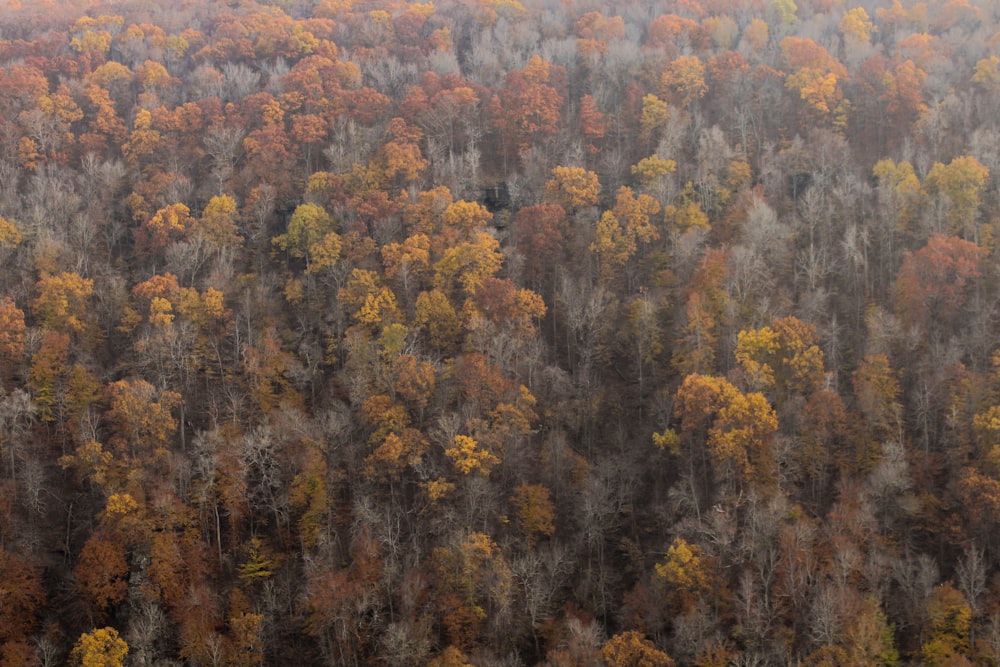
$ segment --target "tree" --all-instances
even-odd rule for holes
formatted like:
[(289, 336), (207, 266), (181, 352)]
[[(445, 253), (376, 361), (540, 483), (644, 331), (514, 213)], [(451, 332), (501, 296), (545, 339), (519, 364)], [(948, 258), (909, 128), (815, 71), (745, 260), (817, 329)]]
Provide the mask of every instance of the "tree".
[(145, 170), (151, 169), (152, 158), (161, 148), (164, 142), (162, 135), (158, 130), (152, 128), (152, 116), (148, 109), (140, 109), (137, 113), (133, 125), (133, 130), (128, 139), (122, 146), (122, 151), (127, 163), (131, 166)]
[(949, 583), (936, 586), (927, 603), (927, 618), (929, 626), (927, 633), (927, 639), (921, 648), (921, 656), (926, 665), (936, 667), (947, 665), (969, 665), (973, 664), (966, 658), (970, 650), (969, 641), (971, 622), (971, 609), (961, 593)]
[(900, 664), (899, 654), (894, 645), (894, 627), (888, 623), (886, 616), (873, 596), (865, 598), (862, 608), (850, 618), (846, 619), (846, 633), (849, 660), (854, 664), (877, 664), (893, 667)]
[(64, 161), (66, 157), (65, 149), (75, 142), (75, 137), (72, 131), (72, 124), (83, 118), (83, 114), (65, 85), (60, 85), (56, 90), (42, 95), (36, 100), (34, 108), (23, 111), (16, 118), (27, 134), (25, 138), (31, 141), (41, 153), (40, 157), (53, 161)]
[[(692, 374), (685, 377), (674, 398), (674, 415), (680, 422), (680, 433), (675, 435), (670, 431), (653, 437), (658, 442), (676, 447), (678, 435), (692, 448), (706, 446), (719, 476), (730, 483), (740, 484), (744, 481), (752, 481), (764, 489), (775, 482), (775, 463), (770, 441), (778, 426), (777, 416), (763, 395), (759, 393), (744, 394), (723, 378)], [(697, 460), (695, 452), (688, 455)]]
[(101, 15), (97, 17), (84, 16), (77, 20), (70, 29), (70, 33), (75, 35), (70, 43), (73, 48), (80, 52), (89, 52), (106, 53), (110, 48), (113, 33), (118, 34), (124, 22), (124, 17), (115, 15)]
[(422, 411), (427, 405), (433, 394), (436, 382), (436, 368), (428, 361), (417, 359), (414, 355), (404, 354), (396, 357), (394, 364), (396, 376), (395, 389), (396, 393), (418, 411)]
[(930, 238), (925, 246), (916, 252), (904, 251), (902, 265), (897, 276), (894, 290), (896, 310), (905, 323), (925, 331), (932, 326), (948, 326), (961, 310), (968, 296), (971, 281), (981, 276), (980, 263), (988, 252), (975, 243), (952, 236), (936, 234)]
[(890, 72), (883, 73), (882, 80), (883, 90), (881, 98), (885, 105), (885, 110), (897, 125), (896, 131), (900, 137), (926, 112), (928, 107), (924, 100), (924, 89), (928, 74), (912, 60), (907, 59), (900, 62), (895, 62)]
[(26, 328), (23, 311), (8, 297), (4, 296), (0, 301), (0, 357), (15, 365), (24, 352), (24, 336)]
[(286, 232), (272, 239), (273, 244), (293, 257), (306, 258), (308, 269), (313, 249), (320, 249), (324, 247), (326, 237), (330, 234), (336, 232), (336, 226), (332, 218), (321, 206), (309, 202), (298, 206), (293, 213)]
[(13, 222), (0, 216), (0, 253), (0, 257), (4, 257), (8, 256), (8, 252), (19, 246), (23, 240), (23, 236), (17, 225)]
[(575, 34), (582, 40), (587, 40), (599, 43), (598, 50), (603, 53), (606, 49), (608, 41), (623, 38), (625, 31), (623, 19), (619, 16), (607, 17), (596, 11), (591, 11), (586, 13), (578, 19), (573, 26)]
[(265, 615), (251, 612), (246, 597), (241, 590), (237, 589), (232, 592), (228, 622), (230, 630), (228, 658), (234, 664), (246, 665), (248, 667), (258, 667), (264, 664), (264, 650), (263, 627)]
[(141, 226), (135, 232), (137, 247), (140, 251), (162, 256), (172, 244), (187, 238), (195, 227), (197, 222), (186, 205), (179, 203), (175, 203), (160, 209)]
[(768, 18), (771, 25), (778, 29), (785, 30), (789, 29), (795, 25), (798, 21), (797, 13), (798, 8), (794, 0), (772, 0), (768, 6)]
[(875, 29), (866, 10), (862, 7), (856, 7), (846, 11), (840, 21), (838, 27), (844, 36), (845, 40), (849, 42), (848, 48), (856, 48), (857, 45), (863, 45), (868, 43)]
[(43, 336), (39, 348), (32, 358), (28, 376), (28, 383), (38, 410), (39, 419), (44, 422), (51, 422), (66, 416), (63, 410), (65, 405), (70, 339), (69, 335), (53, 331), (49, 331)]
[(144, 380), (120, 380), (109, 385), (107, 390), (110, 406), (108, 417), (112, 425), (113, 435), (109, 442), (116, 449), (133, 457), (140, 458), (151, 455), (157, 459), (165, 455), (179, 424), (172, 413), (182, 400), (181, 394), (170, 391), (159, 391), (152, 385)]
[(80, 667), (123, 667), (129, 648), (126, 642), (120, 638), (116, 629), (109, 627), (104, 627), (81, 635), (74, 647), (70, 657), (74, 664)]
[(350, 565), (340, 569), (329, 567), (318, 568), (311, 573), (305, 585), (304, 608), (307, 615), (306, 628), (308, 633), (322, 640), (321, 645), (331, 663), (342, 664), (359, 663), (367, 644), (372, 641), (372, 633), (379, 627), (377, 617), (382, 609), (382, 599), (378, 593), (385, 566), (369, 527), (364, 526), (350, 544)]
[(553, 86), (556, 77), (565, 73), (536, 54), (532, 56), (522, 71), (509, 73), (500, 92), (500, 99), (502, 106), (501, 116), (496, 121), (519, 153), (525, 152), (534, 144), (556, 133), (564, 99), (562, 93)]
[(667, 654), (657, 649), (654, 644), (638, 631), (627, 631), (616, 635), (606, 642), (601, 650), (601, 655), (609, 667), (672, 667), (675, 663)]
[[(653, 94), (645, 94), (642, 99), (642, 108), (639, 122), (642, 136), (651, 142), (658, 138), (660, 131), (667, 123), (670, 118), (670, 113), (668, 103)], [(669, 74), (665, 73), (662, 77), (666, 78)]]
[(519, 252), (525, 257), (524, 276), (529, 283), (538, 284), (547, 279), (551, 279), (565, 254), (565, 242), (569, 233), (566, 211), (561, 206), (554, 204), (541, 204), (519, 209), (514, 220), (513, 233)]
[(429, 667), (473, 667), (468, 661), (467, 656), (461, 651), (453, 646), (448, 646), (436, 657), (429, 662)]
[(428, 444), (426, 439), (421, 432), (410, 426), (412, 420), (404, 407), (394, 402), (388, 395), (378, 394), (367, 399), (364, 404), (365, 419), (373, 430), (368, 440), (373, 448), (372, 453), (365, 459), (366, 465), (365, 471), (368, 476), (377, 479), (387, 479), (391, 482), (395, 481), (406, 467), (419, 464)]
[(637, 252), (641, 244), (646, 245), (660, 237), (659, 229), (651, 223), (651, 217), (659, 212), (661, 208), (659, 202), (645, 194), (635, 195), (631, 188), (624, 186), (618, 191), (614, 208), (603, 213), (597, 224), (594, 240), (589, 249), (600, 257), (602, 276), (609, 280), (616, 270), (624, 266)]
[[(826, 638), (837, 643), (823, 646), (810, 654), (804, 664), (814, 667), (832, 667), (840, 665), (881, 665), (892, 667), (899, 665), (899, 655), (893, 644), (893, 627), (888, 625), (884, 614), (879, 607), (877, 600), (872, 596), (863, 599), (853, 591), (842, 591), (836, 600), (822, 593), (836, 609), (830, 610), (839, 617), (832, 621), (837, 625), (838, 635)], [(815, 612), (818, 617), (821, 613), (818, 608)]]
[(31, 565), (29, 561), (0, 547), (0, 645), (22, 641), (37, 628), (38, 616), (44, 605), (46, 596), (43, 585), (41, 568)]
[(462, 324), (459, 316), (447, 295), (439, 289), (421, 292), (416, 299), (414, 323), (422, 329), (426, 331), (431, 347), (441, 353), (452, 351), (458, 343), (462, 333)]
[(300, 399), (288, 380), (288, 376), (293, 366), (294, 359), (284, 348), (276, 330), (272, 327), (267, 327), (260, 335), (255, 344), (246, 343), (241, 351), (244, 371), (252, 397), (261, 411), (267, 413), (283, 402), (293, 406)]
[(129, 570), (124, 547), (115, 535), (95, 533), (87, 541), (81, 551), (75, 571), (78, 589), (95, 611), (101, 615), (124, 600), (127, 592), (128, 585), (127, 578)]
[(50, 330), (68, 333), (79, 333), (85, 331), (90, 298), (93, 293), (94, 281), (72, 273), (65, 272), (55, 275), (43, 275), (36, 285), (39, 296), (30, 304), (40, 324)]
[(683, 373), (707, 373), (713, 371), (716, 352), (715, 346), (721, 328), (729, 318), (729, 297), (724, 287), (729, 267), (728, 252), (717, 249), (709, 249), (705, 254), (686, 289), (687, 295), (685, 310), (687, 321), (680, 339), (674, 346), (673, 361)]
[(584, 147), (588, 153), (594, 154), (600, 151), (601, 140), (604, 139), (606, 131), (604, 114), (600, 111), (594, 98), (589, 94), (581, 97), (578, 115), (578, 126), (580, 132), (586, 140)]
[(997, 524), (997, 518), (1000, 514), (1000, 483), (993, 464), (987, 475), (972, 467), (964, 467), (958, 473), (957, 496), (963, 507), (962, 515), (966, 523), (968, 532), (981, 543), (995, 545), (994, 537)]
[(743, 41), (752, 48), (755, 52), (760, 53), (766, 48), (770, 40), (770, 29), (766, 21), (759, 18), (754, 18), (744, 29), (742, 37)]
[(195, 233), (200, 235), (216, 249), (239, 246), (243, 240), (236, 223), (239, 217), (236, 202), (230, 195), (218, 195), (211, 198), (204, 208), (201, 216), (194, 227)]
[(392, 289), (382, 283), (380, 276), (374, 271), (354, 269), (348, 278), (345, 287), (338, 292), (338, 298), (358, 324), (369, 327), (376, 332), (381, 332), (383, 328), (401, 320), (396, 297)]
[[(871, 440), (877, 442), (899, 437), (901, 428), (902, 407), (898, 400), (900, 392), (900, 386), (887, 356), (880, 354), (867, 356), (863, 358), (853, 376), (854, 391)], [(864, 466), (871, 463), (865, 455), (858, 463)]]
[(663, 330), (661, 322), (664, 314), (664, 305), (661, 300), (654, 297), (647, 293), (639, 295), (626, 304), (624, 311), (625, 319), (625, 331), (637, 369), (639, 402), (644, 400), (647, 377), (645, 370), (647, 366), (656, 367), (658, 358), (663, 351)]
[(673, 610), (678, 615), (690, 611), (695, 607), (700, 596), (708, 592), (711, 582), (705, 558), (698, 546), (676, 536), (671, 544), (663, 561), (655, 565), (656, 576), (667, 586), (665, 592), (669, 599)]
[(677, 166), (675, 160), (666, 160), (654, 154), (641, 160), (631, 168), (632, 174), (639, 177), (644, 188), (662, 198), (666, 194), (665, 177), (676, 171)]
[(486, 476), (494, 466), (500, 463), (500, 459), (489, 451), (480, 447), (476, 440), (469, 436), (460, 434), (454, 437), (453, 446), (445, 449), (445, 453), (453, 462), (456, 468), (464, 475), (468, 475), (474, 472), (478, 472)]
[(980, 59), (975, 66), (975, 72), (972, 78), (973, 82), (979, 85), (988, 91), (993, 92), (1000, 91), (1000, 57), (993, 55), (988, 58)]
[(542, 485), (521, 483), (515, 490), (512, 500), (517, 510), (517, 515), (522, 528), (526, 536), (528, 548), (533, 548), (539, 537), (549, 537), (555, 532), (554, 519), (554, 508), (550, 498), (550, 493), (548, 488)]
[(693, 102), (704, 97), (708, 89), (705, 79), (705, 66), (701, 59), (695, 56), (681, 56), (670, 63), (662, 75), (661, 82), (663, 88), (667, 95), (675, 100), (677, 104), (683, 108), (689, 108)]
[(821, 46), (812, 40), (789, 36), (781, 41), (781, 50), (789, 73), (785, 81), (785, 88), (796, 91), (814, 117), (819, 120), (832, 123), (836, 127), (843, 127), (847, 110), (841, 83), (848, 79), (847, 69)]
[(253, 122), (259, 126), (248, 133), (243, 140), (242, 147), (247, 158), (246, 169), (253, 178), (273, 186), (281, 193), (287, 195), (291, 187), (291, 177), (294, 172), (290, 147), (290, 139), (286, 131), (285, 111), (281, 107), (280, 102), (264, 92), (250, 96), (243, 104), (248, 106), (248, 100), (253, 99), (256, 113)]
[(780, 404), (792, 394), (808, 395), (818, 390), (823, 379), (823, 354), (817, 345), (814, 327), (790, 316), (775, 321), (772, 327), (766, 327), (756, 330), (739, 332), (735, 355), (737, 361), (743, 369), (751, 386), (755, 388), (776, 388)]
[(479, 203), (462, 200), (454, 201), (448, 187), (441, 186), (429, 191), (418, 193), (415, 202), (405, 204), (402, 211), (409, 234), (425, 236), (429, 239), (429, 249), (432, 255), (438, 256), (448, 248), (469, 240), (478, 233), (485, 232), (493, 217), (489, 210)]
[(472, 532), (466, 535), (457, 537), (451, 546), (435, 548), (431, 555), (436, 595), (434, 601), (447, 639), (452, 646), (466, 651), (478, 642), (484, 622), (510, 601), (512, 593), (512, 580), (509, 567), (497, 544), (486, 533)]
[(714, 368), (717, 322), (701, 295), (696, 291), (688, 296), (685, 306), (685, 324), (680, 340), (675, 344), (671, 363), (684, 374), (711, 372)]
[(872, 173), (879, 181), (879, 196), (891, 217), (889, 233), (891, 239), (895, 230), (907, 231), (915, 220), (919, 210), (922, 195), (921, 185), (913, 167), (909, 162), (896, 163), (892, 160), (884, 159), (875, 164)]
[[(954, 159), (947, 165), (938, 162), (933, 165), (924, 182), (924, 189), (934, 200), (938, 211), (943, 211), (943, 220), (939, 217), (935, 231), (958, 235), (978, 244), (982, 242), (989, 244), (992, 240), (992, 230), (983, 230), (975, 223), (980, 201), (980, 195), (989, 177), (989, 170), (972, 156), (962, 156)], [(946, 225), (945, 229), (940, 228), (943, 221)]]
[[(442, 78), (425, 74), (423, 87), (413, 87), (408, 98), (412, 100), (414, 110), (412, 115), (416, 116), (418, 122), (431, 137), (440, 142), (451, 153), (458, 153), (469, 147), (476, 137), (480, 99), (475, 90), (462, 81), (448, 77)], [(417, 102), (417, 98), (423, 97), (423, 102)]]
[(649, 24), (646, 45), (652, 48), (663, 48), (668, 55), (675, 54), (682, 50), (685, 45), (692, 46), (697, 46), (702, 36), (701, 26), (694, 20), (673, 14), (660, 15)]
[(448, 293), (454, 292), (456, 282), (468, 296), (475, 294), (487, 278), (497, 273), (501, 267), (504, 257), (499, 248), (498, 239), (486, 232), (477, 232), (472, 235), (471, 239), (445, 249), (440, 260), (434, 264), (434, 286)]
[[(26, 492), (28, 503), (33, 509), (41, 509), (41, 501), (37, 495), (40, 490), (37, 484), (30, 482), (31, 478), (39, 479), (38, 473), (31, 474), (35, 457), (30, 455), (30, 441), (28, 435), (38, 412), (37, 407), (27, 392), (19, 388), (15, 389), (9, 394), (0, 385), (0, 449), (9, 463), (8, 474), (11, 482), (17, 482), (20, 478)], [(34, 500), (29, 499), (31, 495), (35, 496)]]
[(579, 167), (569, 167), (557, 166), (551, 171), (553, 178), (545, 184), (546, 190), (555, 203), (571, 214), (577, 210), (597, 204), (600, 191), (600, 186), (597, 174)]
[(441, 214), (441, 233), (447, 239), (458, 240), (468, 238), (471, 234), (485, 230), (494, 217), (486, 207), (478, 203), (459, 200), (448, 204)]
[(786, 87), (797, 90), (801, 98), (811, 110), (821, 117), (826, 117), (838, 107), (842, 94), (838, 87), (838, 80), (835, 74), (831, 72), (824, 72), (808, 68), (802, 68), (786, 79)]

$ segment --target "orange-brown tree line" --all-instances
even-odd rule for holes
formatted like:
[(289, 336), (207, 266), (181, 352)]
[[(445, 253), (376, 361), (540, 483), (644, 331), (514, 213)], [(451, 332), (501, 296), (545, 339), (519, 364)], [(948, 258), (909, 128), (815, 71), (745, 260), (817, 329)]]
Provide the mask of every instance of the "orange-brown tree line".
[(516, 1), (288, 0), (226, 2), (0, 0), (0, 666), (273, 664), (491, 666), (1000, 665), (1000, 262), (1000, 5), (994, 0), (832, 2), (821, 0)]

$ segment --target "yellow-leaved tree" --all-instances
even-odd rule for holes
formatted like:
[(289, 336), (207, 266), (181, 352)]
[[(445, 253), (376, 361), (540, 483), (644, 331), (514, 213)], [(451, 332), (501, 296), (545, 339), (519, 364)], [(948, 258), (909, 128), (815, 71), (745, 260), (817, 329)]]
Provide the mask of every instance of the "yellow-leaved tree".
[(989, 179), (990, 174), (989, 169), (972, 156), (959, 156), (946, 165), (937, 162), (933, 165), (924, 181), (924, 190), (931, 200), (939, 227), (936, 231), (960, 236), (969, 241), (988, 246), (992, 240), (992, 229), (975, 224), (980, 202), (980, 197)]
[(484, 475), (488, 475), (492, 467), (500, 463), (500, 459), (489, 451), (480, 447), (478, 442), (470, 436), (459, 434), (454, 437), (453, 446), (446, 449), (445, 453), (453, 462), (456, 468), (464, 475), (468, 475), (474, 472), (478, 472)]
[(817, 339), (814, 326), (790, 316), (773, 321), (773, 325), (754, 330), (739, 331), (735, 357), (743, 370), (751, 387), (765, 390), (774, 389), (779, 405), (790, 395), (797, 394), (807, 396), (820, 388), (824, 374), (824, 358), (822, 350), (816, 345)]
[(605, 662), (611, 667), (673, 667), (675, 661), (664, 652), (659, 650), (643, 633), (636, 631), (625, 631), (614, 636), (602, 647), (601, 654)]
[(921, 648), (921, 656), (925, 665), (935, 667), (949, 665), (967, 665), (970, 648), (970, 636), (972, 617), (971, 609), (961, 592), (955, 589), (949, 582), (936, 587), (928, 599), (926, 612), (928, 627), (924, 635), (926, 639)]
[(230, 195), (219, 195), (211, 198), (194, 226), (194, 232), (201, 235), (214, 249), (236, 246), (243, 242), (237, 225), (238, 213), (236, 202)]
[(110, 407), (107, 416), (112, 426), (112, 436), (108, 442), (118, 451), (128, 453), (134, 457), (142, 457), (151, 453), (157, 459), (165, 454), (179, 425), (172, 412), (180, 405), (182, 398), (180, 394), (170, 391), (159, 391), (152, 385), (144, 380), (120, 380), (109, 385), (107, 391)]
[(694, 608), (700, 595), (708, 591), (710, 582), (707, 565), (699, 547), (679, 537), (675, 537), (671, 544), (663, 561), (655, 565), (656, 575), (666, 586), (668, 600), (676, 614), (685, 613)]
[(599, 256), (602, 278), (608, 280), (638, 252), (640, 244), (645, 245), (660, 238), (659, 231), (650, 218), (661, 211), (660, 203), (649, 195), (643, 194), (636, 195), (631, 188), (624, 186), (618, 190), (615, 205), (612, 210), (604, 212), (598, 222), (594, 239), (589, 249)]
[(90, 298), (93, 293), (94, 281), (69, 272), (63, 272), (56, 275), (45, 275), (37, 282), (38, 297), (31, 304), (36, 317), (46, 329), (67, 333), (72, 332), (81, 332), (85, 329)]
[(286, 232), (272, 239), (273, 244), (293, 257), (306, 259), (308, 269), (313, 258), (313, 249), (318, 246), (322, 250), (329, 244), (324, 240), (328, 234), (336, 232), (336, 223), (322, 206), (311, 203), (304, 203), (296, 208), (291, 218)]
[(776, 466), (771, 440), (778, 427), (777, 415), (763, 394), (756, 392), (745, 394), (724, 378), (708, 376), (694, 373), (685, 378), (675, 395), (674, 414), (680, 422), (680, 433), (670, 430), (654, 435), (654, 443), (687, 457), (693, 466), (701, 457), (696, 454), (701, 447), (706, 447), (717, 480), (738, 487), (751, 479), (758, 488), (767, 488), (776, 482)]
[(504, 257), (496, 238), (484, 231), (473, 234), (470, 240), (462, 242), (445, 250), (442, 257), (434, 266), (434, 285), (446, 292), (450, 292), (456, 283), (461, 286), (467, 295), (472, 295), (482, 286), (485, 279), (500, 271)]
[(117, 630), (110, 627), (104, 627), (81, 635), (73, 649), (70, 657), (72, 664), (82, 667), (122, 667), (129, 649), (127, 643), (121, 639)]
[(681, 56), (670, 63), (662, 74), (661, 83), (664, 93), (668, 95), (683, 108), (687, 108), (695, 101), (704, 96), (708, 89), (705, 79), (705, 66), (697, 56)]
[(551, 173), (553, 178), (546, 183), (546, 190), (551, 200), (569, 213), (597, 204), (600, 191), (600, 185), (597, 174), (579, 167), (572, 167), (556, 166)]

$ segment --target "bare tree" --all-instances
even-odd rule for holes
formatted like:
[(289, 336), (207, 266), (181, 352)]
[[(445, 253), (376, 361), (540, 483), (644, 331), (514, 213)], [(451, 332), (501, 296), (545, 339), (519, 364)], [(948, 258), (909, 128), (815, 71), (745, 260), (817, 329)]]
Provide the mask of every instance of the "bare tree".
[(218, 194), (224, 194), (224, 185), (232, 175), (236, 163), (240, 156), (242, 149), (242, 142), (246, 131), (237, 127), (216, 125), (207, 130), (203, 139), (206, 153), (212, 158), (212, 172), (217, 182), (216, 189)]
[(897, 560), (892, 567), (893, 578), (900, 590), (904, 616), (908, 625), (917, 629), (920, 635), (919, 640), (922, 646), (927, 603), (939, 578), (938, 564), (927, 554), (912, 555), (908, 553), (903, 557)]
[(28, 457), (26, 450), (28, 442), (26, 435), (29, 428), (34, 421), (37, 410), (35, 405), (28, 393), (21, 389), (16, 389), (8, 395), (0, 386), (0, 445), (4, 451), (9, 466), (8, 475), (16, 483), (23, 464)]
[(563, 585), (572, 565), (565, 548), (553, 542), (542, 549), (529, 551), (511, 560), (511, 570), (513, 578), (520, 588), (521, 600), (531, 628), (536, 650), (540, 650), (538, 630), (541, 625), (554, 617), (557, 595)]
[(240, 63), (227, 63), (222, 66), (222, 72), (225, 79), (225, 86), (223, 100), (236, 102), (259, 90), (260, 83), (262, 78), (261, 72), (254, 70), (247, 65)]
[(977, 619), (981, 613), (983, 596), (986, 591), (986, 576), (987, 564), (984, 552), (975, 543), (967, 545), (956, 569), (956, 574), (959, 589), (965, 597), (971, 609), (970, 635), (969, 642), (970, 646), (975, 646)]

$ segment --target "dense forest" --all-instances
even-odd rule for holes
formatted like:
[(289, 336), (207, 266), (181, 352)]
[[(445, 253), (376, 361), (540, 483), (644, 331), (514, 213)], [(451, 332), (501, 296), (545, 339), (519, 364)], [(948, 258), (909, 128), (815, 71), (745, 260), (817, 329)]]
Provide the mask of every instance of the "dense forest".
[(0, 0), (0, 666), (279, 665), (545, 667), (1000, 665), (1000, 334), (1000, 3), (995, 0), (439, 0)]

